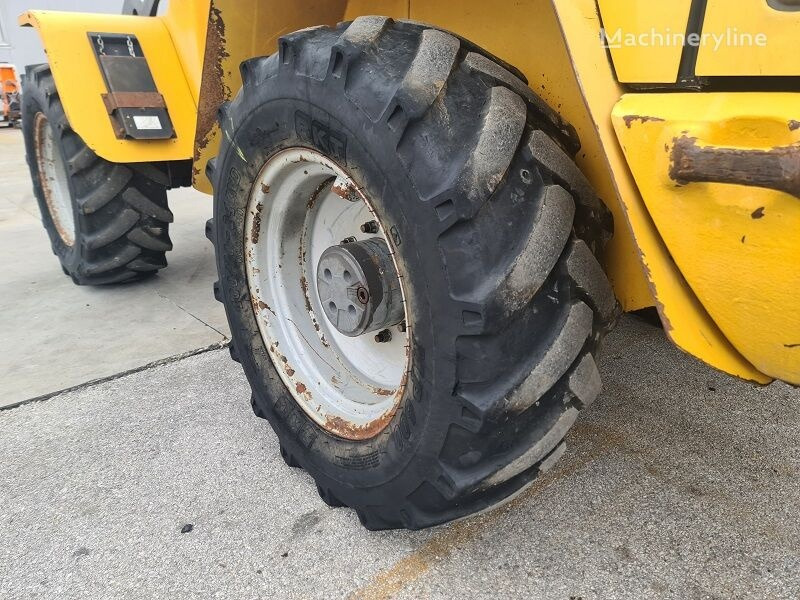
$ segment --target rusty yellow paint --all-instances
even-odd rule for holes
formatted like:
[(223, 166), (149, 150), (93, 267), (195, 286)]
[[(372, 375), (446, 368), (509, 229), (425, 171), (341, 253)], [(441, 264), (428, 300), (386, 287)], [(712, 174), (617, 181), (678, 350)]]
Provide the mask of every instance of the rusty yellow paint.
[[(170, 161), (192, 158), (196, 126), (197, 104), (184, 69), (197, 68), (197, 62), (188, 63), (188, 52), (178, 53), (167, 25), (167, 17), (146, 18), (129, 16), (42, 11), (29, 11), (20, 16), (20, 25), (35, 27), (43, 40), (56, 85), (71, 126), (95, 153), (109, 161), (130, 163), (152, 161)], [(88, 36), (89, 32), (135, 34), (139, 40), (152, 72), (158, 89), (163, 95), (176, 132), (174, 139), (151, 141), (117, 139), (105, 110), (101, 95), (107, 91)], [(206, 36), (203, 31), (195, 33), (195, 37)]]
[(277, 49), (277, 41), (281, 36), (303, 28), (321, 25), (333, 25), (344, 19), (348, 0), (297, 0), (290, 2), (282, 2), (258, 0), (212, 0), (209, 30), (209, 52), (203, 70), (196, 141), (194, 151), (194, 171), (193, 184), (198, 190), (208, 193), (213, 191), (205, 173), (207, 162), (217, 155), (220, 142), (220, 129), (215, 119), (220, 104), (233, 98), (242, 85), (239, 69), (240, 63), (252, 57), (272, 55)]
[(627, 83), (673, 83), (677, 80), (691, 4), (691, 0), (673, 0), (669, 2), (643, 2), (639, 0), (597, 0), (608, 42), (619, 82)]
[(766, 0), (737, 0), (734, 4), (728, 0), (709, 0), (702, 32), (707, 36), (699, 51), (696, 74), (702, 76), (800, 76), (800, 52), (797, 47), (800, 36), (800, 13), (796, 10), (780, 11), (770, 6)]
[[(715, 148), (764, 151), (800, 144), (800, 127), (796, 124), (800, 94), (780, 93), (715, 93), (711, 94), (646, 94), (625, 96), (613, 111), (613, 122), (648, 210), (680, 273), (732, 347), (757, 370), (770, 377), (800, 384), (800, 235), (800, 199), (780, 191), (728, 183), (693, 183), (682, 185), (669, 176), (676, 139), (694, 138), (696, 145), (707, 150)], [(691, 352), (703, 358), (704, 331), (697, 331)], [(740, 376), (761, 381), (765, 378), (736, 372)], [(715, 176), (724, 180), (727, 174), (721, 172)], [(794, 160), (800, 162), (800, 152)]]

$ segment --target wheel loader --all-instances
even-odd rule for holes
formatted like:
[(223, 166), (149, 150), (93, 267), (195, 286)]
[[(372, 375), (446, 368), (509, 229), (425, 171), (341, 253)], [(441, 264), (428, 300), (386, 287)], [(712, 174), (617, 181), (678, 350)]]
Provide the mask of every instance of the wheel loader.
[(597, 361), (601, 341), (621, 313), (656, 307), (667, 335), (679, 348), (717, 369), (762, 386), (776, 380), (800, 385), (800, 52), (800, 3), (796, 0), (679, 0), (663, 3), (628, 0), (520, 0), (504, 2), (424, 0), (174, 0), (160, 13), (156, 2), (128, 1), (123, 16), (30, 11), (19, 22), (38, 29), (50, 63), (28, 67), (23, 100), (23, 128), (34, 190), (55, 252), (66, 274), (81, 286), (137, 281), (165, 268), (170, 242), (167, 190), (190, 185), (214, 197), (206, 234), (214, 244), (219, 278), (213, 292), (224, 305), (232, 334), (230, 351), (252, 385), (252, 410), (274, 428), (285, 463), (308, 471), (327, 505), (352, 507), (367, 529), (425, 528), (501, 505), (551, 468), (565, 451), (564, 436), (602, 389)]

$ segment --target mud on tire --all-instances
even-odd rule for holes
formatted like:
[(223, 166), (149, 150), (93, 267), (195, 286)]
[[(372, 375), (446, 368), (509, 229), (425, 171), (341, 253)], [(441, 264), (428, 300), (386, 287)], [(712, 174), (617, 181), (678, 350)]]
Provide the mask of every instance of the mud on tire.
[[(277, 434), (286, 464), (307, 469), (326, 504), (352, 506), (367, 529), (421, 528), (449, 521), (493, 506), (525, 487), (554, 464), (564, 451), (563, 437), (578, 416), (598, 395), (601, 385), (596, 360), (599, 344), (618, 314), (618, 304), (596, 257), (611, 234), (610, 216), (570, 157), (580, 147), (575, 132), (531, 92), (524, 81), (490, 55), (451, 34), (414, 23), (367, 16), (334, 28), (313, 28), (282, 37), (277, 55), (249, 60), (242, 65), (244, 87), (233, 102), (221, 110), (224, 146), (208, 170), (215, 187), (215, 216), (208, 229), (215, 244), (220, 281), (215, 291), (226, 306), (235, 352), (252, 387), (254, 412), (268, 420)], [(308, 146), (333, 157), (350, 171), (372, 198), (377, 214), (390, 225), (399, 269), (407, 287), (412, 345), (412, 372), (402, 403), (383, 433), (359, 443), (334, 437), (311, 422), (282, 383), (260, 335), (247, 286), (243, 254), (245, 212), (251, 188), (263, 164), (272, 154), (290, 146)]]
[[(148, 276), (167, 266), (165, 253), (173, 248), (167, 228), (174, 217), (167, 205), (168, 172), (159, 165), (146, 163), (133, 165), (111, 163), (97, 156), (69, 126), (49, 65), (28, 66), (23, 98), (23, 132), (34, 191), (54, 253), (60, 260), (64, 272), (78, 285), (97, 285), (126, 282)], [(64, 166), (68, 203), (74, 222), (74, 231), (62, 225), (54, 214), (48, 195), (52, 193), (42, 173), (40, 158), (43, 130), (39, 128), (50, 127), (55, 152), (60, 156)]]

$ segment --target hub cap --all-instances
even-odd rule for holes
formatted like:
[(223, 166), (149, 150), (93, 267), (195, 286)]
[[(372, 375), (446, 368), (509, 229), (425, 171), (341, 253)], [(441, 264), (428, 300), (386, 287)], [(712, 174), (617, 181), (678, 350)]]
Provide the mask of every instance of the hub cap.
[(262, 168), (251, 193), (245, 223), (245, 256), (249, 291), (260, 333), (284, 384), (301, 407), (319, 425), (339, 437), (361, 441), (378, 435), (389, 423), (403, 394), (409, 370), (410, 327), (406, 327), (405, 296), (390, 242), (367, 197), (343, 169), (323, 155), (309, 149), (293, 148), (274, 155)]
[(317, 268), (317, 289), (322, 308), (331, 324), (342, 334), (353, 337), (399, 324), (404, 318), (404, 309), (399, 279), (386, 242), (376, 237), (359, 242), (352, 242), (330, 247), (323, 253)]
[(37, 113), (35, 121), (35, 148), (40, 181), (48, 211), (56, 229), (63, 242), (67, 246), (73, 246), (75, 242), (75, 222), (69, 187), (67, 170), (60, 151), (56, 146), (51, 126), (43, 113)]

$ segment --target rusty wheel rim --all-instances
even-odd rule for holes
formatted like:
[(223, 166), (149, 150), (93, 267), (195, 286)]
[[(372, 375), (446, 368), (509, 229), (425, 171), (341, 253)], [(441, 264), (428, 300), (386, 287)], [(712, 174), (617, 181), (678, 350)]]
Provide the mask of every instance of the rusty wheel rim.
[(75, 242), (75, 221), (66, 166), (61, 153), (55, 142), (52, 129), (48, 120), (43, 113), (37, 113), (35, 120), (35, 149), (40, 183), (49, 214), (55, 228), (64, 244), (69, 247), (73, 246)]
[[(364, 440), (375, 437), (389, 424), (403, 396), (410, 368), (410, 339), (411, 335), (401, 278), (402, 323), (378, 334), (371, 332), (354, 337), (342, 334), (326, 315), (319, 296), (316, 268), (325, 250), (348, 240), (380, 239), (387, 244), (396, 271), (397, 265), (392, 244), (371, 202), (346, 171), (324, 155), (306, 148), (290, 148), (277, 153), (263, 166), (251, 191), (246, 215), (244, 252), (249, 292), (261, 336), (280, 377), (296, 402), (317, 424), (332, 434), (345, 439)], [(375, 233), (365, 233), (360, 227), (366, 223), (374, 223)]]

